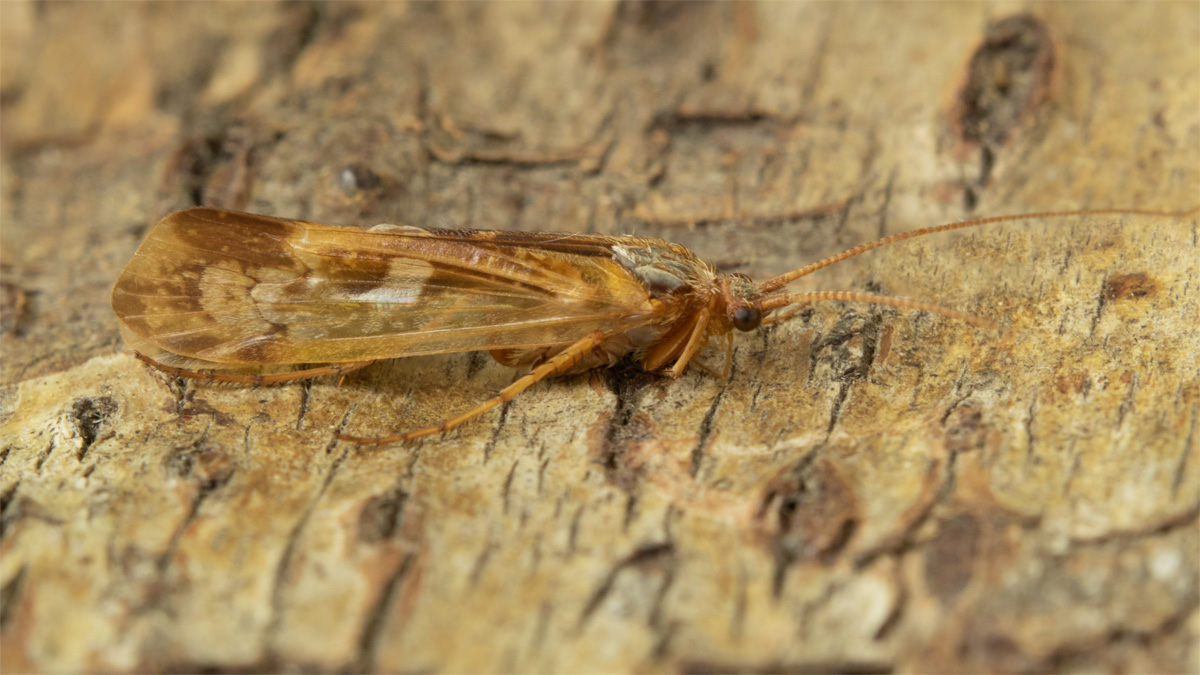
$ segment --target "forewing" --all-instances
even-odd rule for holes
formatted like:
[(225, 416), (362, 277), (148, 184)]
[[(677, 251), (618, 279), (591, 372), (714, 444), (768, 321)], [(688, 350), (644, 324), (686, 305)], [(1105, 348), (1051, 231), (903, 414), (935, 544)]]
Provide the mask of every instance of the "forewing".
[(169, 352), (192, 359), (230, 365), (349, 362), (423, 354), (567, 344), (597, 329), (618, 332), (653, 321), (653, 306), (645, 287), (612, 258), (607, 238), (468, 231), (369, 231), (209, 209), (192, 209), (170, 215), (156, 225), (114, 285), (112, 304), (126, 331)]

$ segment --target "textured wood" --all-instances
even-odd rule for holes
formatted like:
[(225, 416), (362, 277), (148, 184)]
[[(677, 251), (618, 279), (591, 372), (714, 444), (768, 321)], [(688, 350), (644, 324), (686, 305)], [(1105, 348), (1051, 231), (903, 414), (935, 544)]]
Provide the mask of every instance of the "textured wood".
[(1007, 338), (926, 315), (825, 305), (771, 330), (740, 337), (728, 382), (695, 370), (674, 382), (627, 367), (544, 383), (460, 431), (405, 447), (359, 449), (333, 440), (334, 429), (376, 434), (419, 427), (489, 396), (516, 376), (484, 355), (408, 359), (306, 384), (254, 389), (179, 382), (144, 368), (121, 344), (106, 292), (153, 218), (196, 201), (324, 222), (643, 233), (682, 242), (720, 265), (764, 277), (883, 234), (975, 215), (1083, 207), (1191, 208), (1200, 200), (1200, 11), (1194, 3), (1049, 4), (916, 4), (76, 4), (0, 3), (3, 281), (0, 387), (0, 657), (4, 671), (318, 670), (445, 671), (1195, 671), (1200, 660), (1200, 461), (1194, 456), (1200, 405), (1200, 231), (1194, 217), (1084, 217), (1016, 224), (899, 245), (823, 272), (798, 287), (910, 294), (1006, 322), (1016, 330)]

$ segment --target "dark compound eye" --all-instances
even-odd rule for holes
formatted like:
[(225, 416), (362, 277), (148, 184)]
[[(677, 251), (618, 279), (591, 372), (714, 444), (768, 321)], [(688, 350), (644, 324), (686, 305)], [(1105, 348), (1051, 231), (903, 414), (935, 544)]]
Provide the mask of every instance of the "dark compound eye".
[(749, 331), (757, 328), (760, 324), (762, 317), (760, 311), (751, 305), (743, 305), (736, 308), (733, 313), (732, 318), (734, 327), (741, 331)]

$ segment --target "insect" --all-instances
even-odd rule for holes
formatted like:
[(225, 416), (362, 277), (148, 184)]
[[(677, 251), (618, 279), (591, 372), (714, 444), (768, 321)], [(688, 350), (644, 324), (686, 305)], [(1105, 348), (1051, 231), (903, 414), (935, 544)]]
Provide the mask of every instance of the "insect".
[[(935, 313), (989, 329), (1005, 330), (991, 320), (908, 298), (842, 291), (786, 292), (789, 283), (858, 254), (909, 238), (1004, 221), (1077, 215), (1122, 214), (1175, 215), (1149, 211), (1113, 210), (1050, 212), (983, 218), (905, 232), (869, 242), (759, 283), (742, 274), (718, 272), (683, 246), (645, 237), (428, 229), (385, 225), (365, 230), (207, 208), (193, 208), (165, 216), (150, 232), (113, 287), (112, 304), (125, 338), (141, 360), (172, 375), (221, 382), (268, 384), (349, 372), (378, 360), (408, 356), (487, 350), (500, 364), (531, 369), (491, 398), (434, 426), (380, 437), (338, 436), (360, 445), (400, 442), (448, 431), (504, 403), (543, 378), (610, 366), (630, 354), (646, 369), (678, 378), (691, 363), (714, 372), (693, 358), (714, 340), (724, 341), (726, 377), (732, 360), (733, 334), (784, 320), (808, 304), (830, 301), (867, 303)], [(266, 366), (304, 366), (303, 370), (253, 375), (214, 372)]]

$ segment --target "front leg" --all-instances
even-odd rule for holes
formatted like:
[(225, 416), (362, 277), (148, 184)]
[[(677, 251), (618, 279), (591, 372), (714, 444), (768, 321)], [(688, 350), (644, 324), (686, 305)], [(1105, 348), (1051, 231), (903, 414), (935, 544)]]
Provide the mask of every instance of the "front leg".
[(707, 337), (707, 330), (712, 314), (711, 306), (701, 309), (693, 326), (691, 335), (675, 363), (666, 374), (673, 378), (680, 377), (695, 354), (699, 349), (702, 343)]

